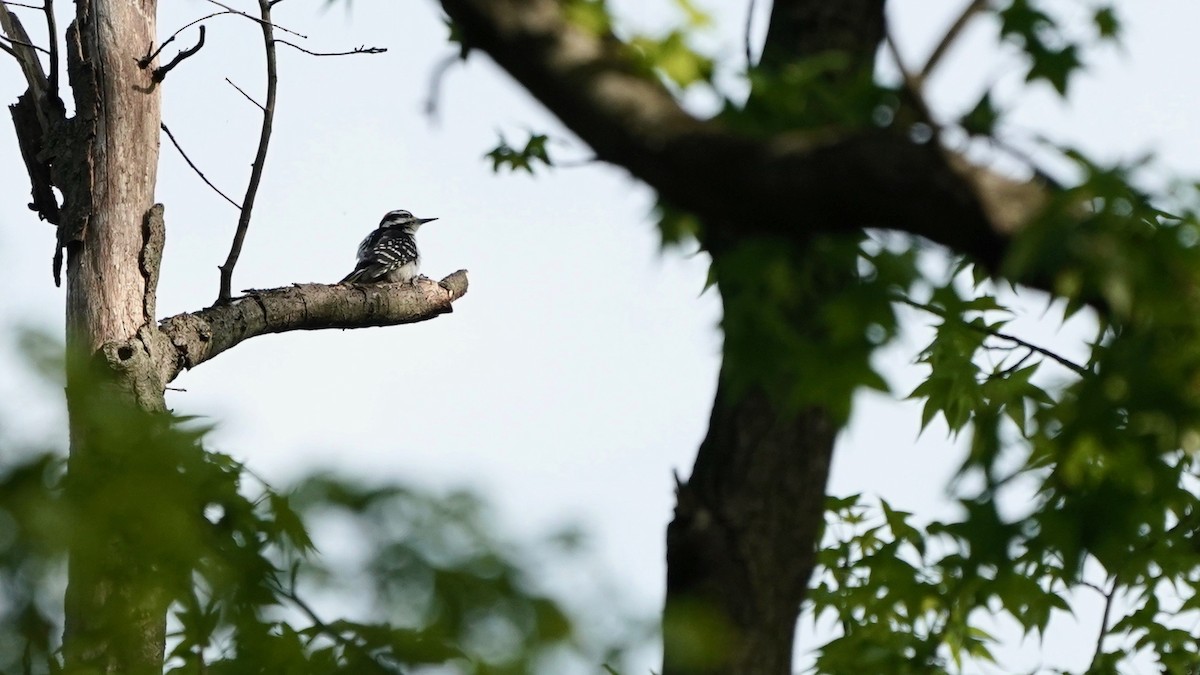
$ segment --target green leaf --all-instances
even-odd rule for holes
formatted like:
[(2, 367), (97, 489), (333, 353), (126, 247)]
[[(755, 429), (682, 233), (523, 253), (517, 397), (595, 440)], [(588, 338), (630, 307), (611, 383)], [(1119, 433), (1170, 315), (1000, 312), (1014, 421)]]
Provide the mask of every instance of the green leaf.
[(996, 125), (1001, 115), (1000, 111), (994, 106), (990, 91), (984, 94), (972, 109), (961, 118), (959, 123), (969, 135), (990, 136), (994, 134)]

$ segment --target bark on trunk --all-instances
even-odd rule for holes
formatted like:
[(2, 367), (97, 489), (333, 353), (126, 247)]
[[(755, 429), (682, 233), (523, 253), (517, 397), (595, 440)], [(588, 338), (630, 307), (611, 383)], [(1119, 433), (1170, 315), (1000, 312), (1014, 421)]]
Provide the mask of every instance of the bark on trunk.
[[(667, 594), (664, 611), (664, 675), (786, 675), (792, 671), (795, 627), (814, 563), (822, 527), (828, 470), (838, 426), (827, 412), (816, 405), (795, 410), (776, 402), (761, 388), (736, 395), (723, 368), (706, 438), (701, 445), (690, 481), (678, 484), (676, 514), (667, 531)], [(831, 86), (871, 76), (876, 49), (884, 35), (883, 0), (849, 0), (834, 3), (817, 0), (775, 0), (760, 66), (770, 71), (807, 56), (835, 50), (847, 56), (847, 69), (830, 75)], [(726, 240), (706, 242), (717, 266), (727, 248), (746, 242)], [(800, 311), (791, 318), (798, 334), (807, 333), (811, 315)], [(740, 295), (729, 302), (756, 302), (760, 299)], [(848, 278), (852, 270), (834, 271), (834, 278)], [(804, 213), (804, 204), (796, 204), (797, 215)]]
[[(154, 293), (163, 232), (161, 209), (153, 209), (159, 146), (160, 90), (151, 77), (153, 67), (142, 69), (138, 63), (155, 40), (156, 0), (77, 0), (75, 24), (67, 31), (68, 70), (75, 99), (76, 115), (67, 129), (55, 164), (56, 180), (64, 195), (64, 216), (58, 239), (67, 252), (66, 318), (68, 354), (68, 399), (72, 433), (67, 497), (86, 510), (90, 493), (79, 488), (103, 480), (104, 459), (88, 438), (87, 408), (95, 384), (86, 380), (100, 364), (105, 372), (104, 395), (151, 412), (164, 409), (162, 382), (156, 382), (149, 361), (128, 350), (106, 355), (104, 344), (135, 339), (141, 326), (154, 323)], [(139, 577), (145, 570), (131, 556), (126, 540), (103, 533), (103, 546), (73, 547), (70, 554), (63, 655), (69, 672), (77, 669), (105, 673), (161, 673), (163, 658), (166, 607), (163, 596)]]

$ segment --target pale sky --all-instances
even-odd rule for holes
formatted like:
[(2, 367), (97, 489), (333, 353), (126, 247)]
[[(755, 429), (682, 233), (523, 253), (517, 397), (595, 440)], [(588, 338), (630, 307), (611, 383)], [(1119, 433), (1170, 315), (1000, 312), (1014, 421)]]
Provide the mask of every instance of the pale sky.
[[(589, 151), (480, 52), (442, 80), (437, 122), (422, 112), (434, 66), (452, 51), (437, 3), (354, 0), (351, 12), (315, 1), (291, 0), (276, 7), (276, 22), (309, 36), (309, 49), (338, 51), (363, 44), (388, 48), (386, 55), (314, 58), (281, 46), (279, 101), (271, 153), (234, 289), (338, 280), (352, 268), (356, 243), (392, 208), (440, 219), (420, 231), (425, 273), (437, 279), (462, 267), (470, 271), (471, 289), (450, 315), (412, 326), (259, 337), (178, 378), (167, 401), (177, 412), (208, 416), (219, 425), (212, 442), (279, 485), (318, 466), (443, 488), (475, 487), (496, 504), (503, 525), (517, 536), (530, 536), (579, 521), (590, 534), (596, 561), (636, 609), (650, 615), (662, 603), (665, 529), (673, 508), (672, 471), (687, 475), (706, 426), (719, 360), (719, 298), (703, 289), (707, 260), (680, 250), (661, 254), (651, 218), (652, 194), (622, 171), (594, 163), (529, 175), (494, 175), (483, 156), (502, 134), (523, 143), (527, 129), (552, 135), (551, 155), (565, 162), (587, 159)], [(1039, 88), (1015, 98), (1011, 58), (986, 49), (995, 27), (980, 22), (930, 85), (935, 108), (946, 118), (975, 102), (982, 83), (995, 82), (1024, 139), (1036, 133), (1075, 143), (1106, 158), (1129, 158), (1153, 149), (1175, 173), (1200, 175), (1198, 4), (1186, 0), (1116, 3), (1127, 27), (1124, 46), (1094, 52), (1095, 68), (1073, 84), (1071, 105), (1061, 105)], [(10, 328), (23, 325), (62, 335), (63, 292), (51, 283), (54, 230), (27, 211), (28, 185), (11, 130), (0, 129), (0, 275), (9, 287), (0, 309), (0, 427), (6, 437), (63, 444), (61, 391), (41, 384), (29, 395), (30, 380), (17, 363)], [(880, 357), (897, 396), (863, 396), (835, 457), (831, 493), (868, 492), (927, 518), (952, 514), (943, 486), (962, 457), (936, 425), (918, 439), (919, 403), (897, 403), (924, 372), (909, 365), (928, 335), (916, 329)], [(164, 121), (212, 181), (240, 199), (258, 135), (259, 114), (224, 78), (261, 98), (261, 37), (256, 25), (236, 17), (207, 20), (207, 45), (165, 81)], [(158, 184), (169, 227), (158, 304), (162, 317), (210, 305), (238, 214), (194, 175), (164, 138)], [(893, 32), (911, 64), (917, 64), (964, 2), (891, 0)], [(1083, 667), (1090, 656), (1096, 621), (1081, 610), (1078, 629), (1060, 620), (1061, 637), (1039, 657), (1033, 640), (1010, 653), (1007, 668)], [(739, 66), (746, 4), (697, 0), (719, 20), (704, 43)], [(1021, 334), (1069, 351), (1087, 326), (1060, 327), (1042, 301), (1023, 306)], [(202, 0), (162, 1), (160, 36), (216, 8)], [(639, 27), (675, 17), (667, 0), (616, 2)], [(0, 57), (0, 100), (12, 102), (24, 89), (14, 62)], [(756, 33), (761, 34), (769, 2), (757, 2)], [(1056, 5), (1081, 16), (1078, 2), (1063, 0)], [(187, 47), (197, 36), (191, 28), (175, 42)], [(648, 653), (640, 672), (654, 666), (657, 656)]]

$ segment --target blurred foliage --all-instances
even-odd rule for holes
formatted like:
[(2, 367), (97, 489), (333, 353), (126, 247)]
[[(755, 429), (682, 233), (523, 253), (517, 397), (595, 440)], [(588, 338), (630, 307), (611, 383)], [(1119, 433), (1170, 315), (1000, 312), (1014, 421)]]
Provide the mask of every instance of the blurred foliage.
[(523, 170), (531, 174), (539, 163), (549, 167), (554, 165), (545, 149), (549, 139), (547, 135), (530, 133), (524, 147), (519, 149), (510, 145), (501, 134), (497, 146), (485, 155), (493, 164), (493, 170), (498, 173), (502, 168), (506, 168), (513, 172)]
[[(644, 639), (639, 622), (622, 616), (627, 629), (609, 632), (584, 627), (578, 607), (570, 610), (538, 583), (546, 568), (569, 565), (580, 536), (571, 530), (538, 545), (517, 546), (501, 539), (487, 505), (468, 492), (438, 495), (396, 484), (380, 484), (319, 472), (282, 491), (269, 486), (232, 457), (206, 448), (207, 424), (170, 413), (150, 413), (125, 404), (103, 379), (73, 377), (70, 401), (76, 413), (76, 433), (89, 441), (72, 455), (69, 472), (61, 451), (17, 451), (0, 437), (0, 673), (61, 673), (62, 598), (67, 550), (78, 573), (115, 579), (124, 593), (169, 610), (166, 673), (560, 673), (564, 667), (593, 672), (605, 664), (621, 665), (624, 646)], [(110, 640), (135, 630), (114, 605), (113, 616), (87, 617)], [(335, 544), (323, 557), (313, 540)], [(52, 351), (39, 343), (37, 360)]]
[[(853, 394), (864, 387), (887, 390), (872, 358), (901, 332), (901, 317), (930, 326), (933, 336), (916, 359), (927, 375), (908, 395), (922, 404), (921, 428), (940, 427), (966, 440), (967, 451), (951, 488), (959, 506), (957, 518), (924, 523), (889, 504), (856, 496), (830, 500), (827, 531), (807, 607), (813, 620), (836, 635), (815, 650), (815, 670), (822, 673), (956, 673), (1006, 669), (992, 627), (1012, 622), (1024, 636), (1045, 639), (1054, 616), (1070, 616), (1095, 630), (1094, 654), (1081, 654), (1072, 672), (1117, 673), (1151, 664), (1163, 673), (1200, 673), (1200, 498), (1200, 230), (1198, 185), (1184, 181), (1163, 185), (1150, 158), (1100, 162), (1081, 150), (1044, 141), (1030, 152), (1009, 143), (1008, 100), (983, 81), (970, 109), (932, 117), (911, 83), (890, 84), (848, 73), (847, 55), (829, 52), (763, 69), (708, 55), (692, 47), (707, 21), (699, 11), (651, 38), (630, 30), (599, 0), (568, 0), (576, 24), (623, 39), (637, 66), (679, 92), (690, 86), (708, 86), (724, 104), (717, 121), (746, 135), (764, 136), (806, 129), (846, 131), (894, 128), (918, 142), (944, 143), (950, 131), (990, 157), (1014, 158), (1036, 176), (1047, 176), (1030, 158), (1052, 158), (1063, 174), (1050, 181), (1051, 202), (1038, 221), (1021, 231), (1002, 269), (984, 271), (906, 235), (873, 230), (858, 238), (815, 236), (805, 241), (715, 239), (701, 219), (660, 202), (656, 215), (663, 247), (694, 242), (713, 257), (710, 279), (723, 296), (724, 372), (733, 387), (765, 389), (781, 407), (819, 406), (843, 423), (850, 418)], [(1015, 51), (1022, 79), (1065, 97), (1095, 48), (1119, 42), (1123, 21), (1111, 2), (1057, 4), (1042, 0), (1000, 0), (981, 8), (997, 28), (997, 57), (1010, 61)], [(1007, 280), (1032, 279), (1053, 290), (1069, 318), (1081, 312), (1095, 324), (1095, 338), (1072, 360), (1020, 335), (1008, 305), (1025, 294)], [(1099, 598), (1104, 614), (1076, 611)], [(795, 228), (804, 228), (804, 204), (796, 204)]]

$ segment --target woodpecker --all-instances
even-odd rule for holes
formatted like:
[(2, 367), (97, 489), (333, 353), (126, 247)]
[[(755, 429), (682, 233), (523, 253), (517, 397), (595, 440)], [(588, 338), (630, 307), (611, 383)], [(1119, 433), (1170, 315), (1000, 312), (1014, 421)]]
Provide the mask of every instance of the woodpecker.
[(385, 215), (377, 228), (366, 237), (358, 247), (356, 268), (339, 283), (378, 283), (399, 282), (410, 283), (418, 276), (420, 257), (415, 238), (417, 230), (424, 224), (437, 218), (418, 218), (406, 210), (393, 210)]

